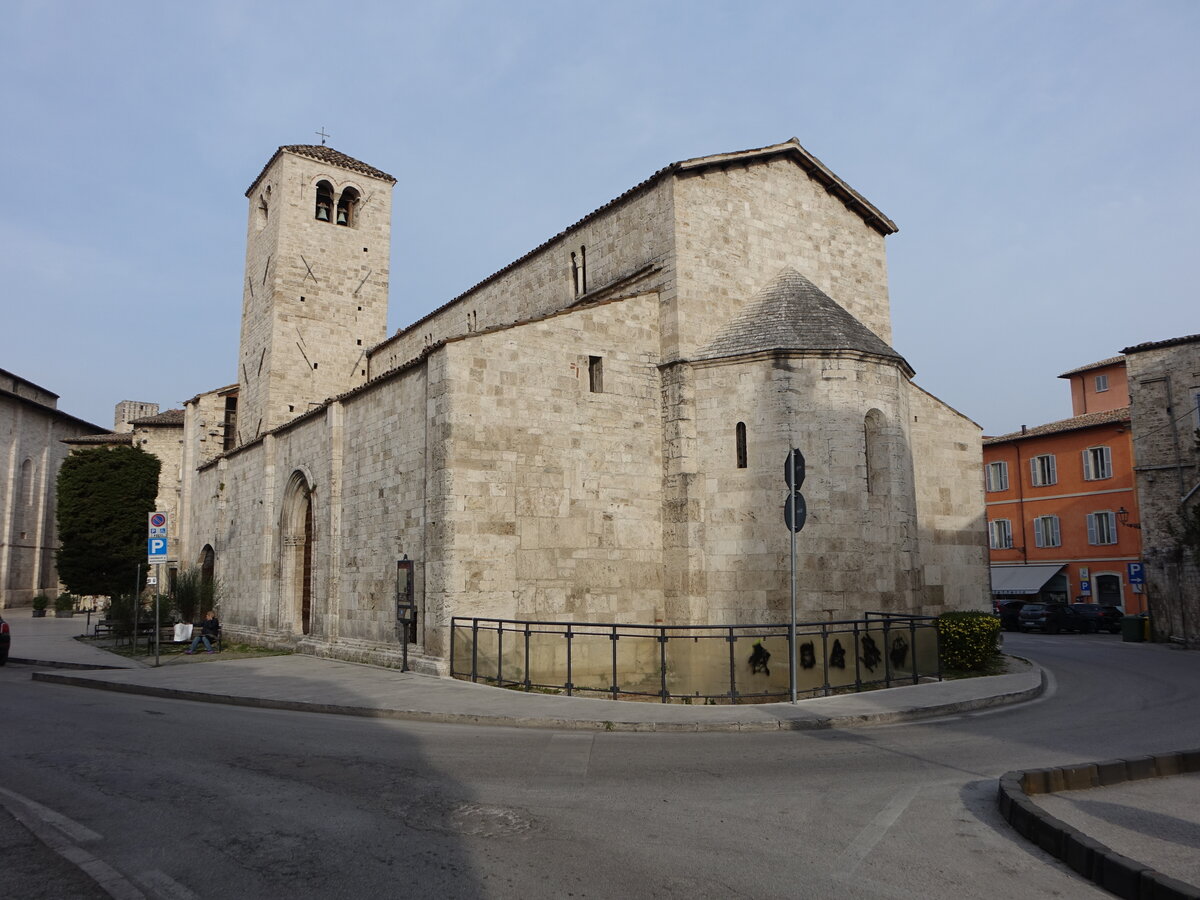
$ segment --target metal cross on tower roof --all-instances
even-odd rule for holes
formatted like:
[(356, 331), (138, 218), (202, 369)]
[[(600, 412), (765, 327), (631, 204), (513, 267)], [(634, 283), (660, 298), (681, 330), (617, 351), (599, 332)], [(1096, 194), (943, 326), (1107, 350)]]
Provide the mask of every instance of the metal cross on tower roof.
[(322, 127), (316, 134), (321, 137), (321, 143), (324, 147), (326, 140), (331, 135), (325, 133)]

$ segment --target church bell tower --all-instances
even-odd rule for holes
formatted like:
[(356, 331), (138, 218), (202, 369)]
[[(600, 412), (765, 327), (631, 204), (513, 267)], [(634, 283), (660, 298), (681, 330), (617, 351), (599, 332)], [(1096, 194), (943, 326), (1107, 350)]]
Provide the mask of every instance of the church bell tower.
[(367, 370), (366, 351), (386, 338), (391, 194), (396, 178), (322, 144), (281, 146), (246, 193), (249, 203), (238, 378), (237, 446), (244, 443), (365, 382)]

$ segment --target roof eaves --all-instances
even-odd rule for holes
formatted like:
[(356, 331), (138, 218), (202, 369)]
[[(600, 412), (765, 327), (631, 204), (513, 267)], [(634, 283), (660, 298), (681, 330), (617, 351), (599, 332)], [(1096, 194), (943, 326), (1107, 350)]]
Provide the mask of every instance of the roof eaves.
[(1070, 376), (1083, 373), (1097, 369), (1119, 364), (1124, 364), (1125, 361), (1123, 356), (1116, 356), (1097, 362), (1075, 368), (1059, 375), (1058, 378), (1069, 378)]
[(244, 196), (249, 197), (275, 162), (283, 153), (287, 152), (346, 170), (395, 184), (398, 180), (389, 174), (345, 154), (322, 145), (283, 145), (278, 148), (246, 191)]
[(1194, 334), (1175, 338), (1152, 342), (1147, 342), (1124, 348), (1121, 352), (1127, 354), (1135, 353), (1196, 342), (1200, 342), (1200, 334)]
[(898, 227), (894, 222), (831, 170), (818, 158), (801, 145), (794, 136), (788, 141), (767, 147), (695, 158), (675, 164), (681, 173), (747, 163), (753, 160), (779, 156), (791, 157), (812, 177), (825, 186), (827, 191), (837, 197), (850, 209), (859, 215), (870, 226), (884, 235), (898, 233)]
[(1113, 410), (1091, 413), (1030, 428), (1017, 432), (1002, 435), (985, 437), (983, 442), (985, 446), (1086, 429), (1100, 426), (1118, 424), (1131, 424), (1130, 408), (1126, 406)]

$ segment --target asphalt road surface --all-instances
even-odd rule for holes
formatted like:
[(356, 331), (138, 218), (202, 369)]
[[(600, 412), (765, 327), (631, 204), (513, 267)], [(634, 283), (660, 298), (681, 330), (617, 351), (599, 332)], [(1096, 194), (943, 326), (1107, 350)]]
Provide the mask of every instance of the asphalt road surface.
[[(1021, 706), (905, 725), (844, 730), (754, 734), (581, 733), (409, 723), (190, 703), (30, 682), (26, 666), (0, 668), (0, 896), (39, 897), (522, 897), (972, 898), (1099, 897), (1108, 896), (1015, 835), (995, 812), (995, 779), (1009, 770), (1200, 747), (1200, 655), (1103, 635), (1008, 635), (1007, 650), (1045, 665), (1053, 680), (1045, 698)], [(57, 845), (52, 850), (32, 838), (27, 826)]]

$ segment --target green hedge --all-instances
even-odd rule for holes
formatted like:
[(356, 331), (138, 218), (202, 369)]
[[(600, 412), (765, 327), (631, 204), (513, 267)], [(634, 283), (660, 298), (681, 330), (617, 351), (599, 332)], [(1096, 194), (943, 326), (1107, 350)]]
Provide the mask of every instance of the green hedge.
[(1000, 619), (991, 613), (968, 612), (945, 612), (937, 618), (941, 665), (943, 670), (971, 671), (984, 669), (999, 652)]

